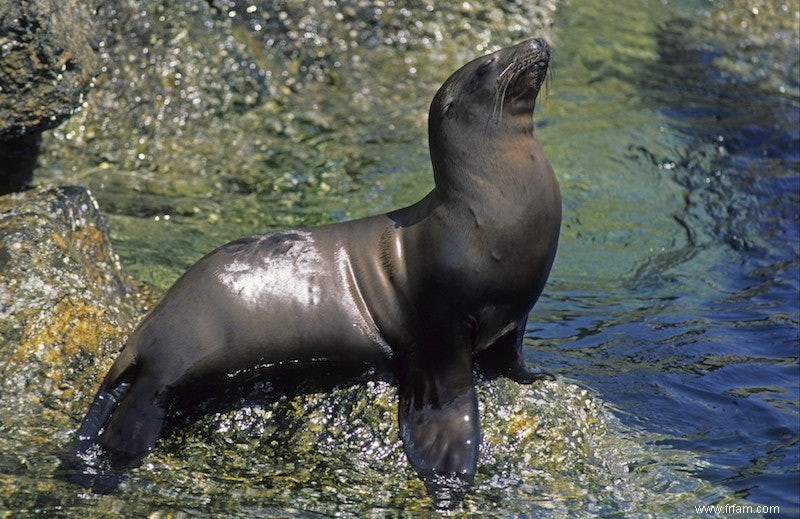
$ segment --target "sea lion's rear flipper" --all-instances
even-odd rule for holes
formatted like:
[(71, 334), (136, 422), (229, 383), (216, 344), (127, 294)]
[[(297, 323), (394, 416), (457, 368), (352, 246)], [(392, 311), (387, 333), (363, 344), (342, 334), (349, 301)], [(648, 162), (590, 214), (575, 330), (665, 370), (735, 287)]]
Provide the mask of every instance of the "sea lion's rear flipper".
[(75, 435), (74, 441), (71, 447), (71, 451), (74, 456), (85, 458), (96, 443), (103, 429), (120, 402), (126, 395), (130, 389), (131, 385), (138, 375), (140, 366), (136, 362), (135, 358), (128, 349), (123, 349), (104, 378), (92, 402)]
[(477, 462), (480, 437), (477, 397), (473, 382), (470, 352), (466, 350), (455, 359), (451, 357), (439, 363), (435, 358), (426, 359), (423, 366), (408, 366), (401, 380), (399, 414), (400, 432), (409, 461), (425, 484), (438, 509), (453, 509), (459, 504), (474, 479)]
[(103, 451), (102, 456), (109, 461), (114, 469), (119, 470), (137, 466), (145, 456), (151, 452), (162, 428), (166, 413), (164, 406), (160, 405), (157, 400), (157, 392), (152, 383), (139, 377), (112, 414), (98, 442)]
[(127, 347), (120, 354), (104, 379), (87, 413), (78, 429), (68, 455), (62, 462), (61, 468), (65, 478), (75, 483), (102, 493), (113, 491), (121, 479), (123, 470), (137, 465), (151, 451), (160, 432), (165, 418), (165, 409), (157, 397), (162, 387), (145, 374), (142, 365)]
[(81, 454), (87, 451), (96, 442), (103, 427), (123, 396), (127, 393), (130, 388), (130, 382), (124, 381), (107, 390), (103, 389), (98, 391), (88, 411), (75, 435), (75, 439), (73, 449), (76, 454)]

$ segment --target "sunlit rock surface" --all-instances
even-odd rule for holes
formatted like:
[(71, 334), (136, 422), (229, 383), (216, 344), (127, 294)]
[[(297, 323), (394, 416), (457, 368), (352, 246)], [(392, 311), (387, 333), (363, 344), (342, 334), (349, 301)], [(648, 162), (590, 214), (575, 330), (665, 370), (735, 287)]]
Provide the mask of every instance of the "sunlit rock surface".
[(2, 358), (2, 397), (28, 395), (31, 400), (52, 399), (49, 404), (70, 413), (73, 403), (92, 392), (97, 373), (109, 353), (117, 350), (120, 338), (140, 314), (133, 297), (129, 297), (132, 282), (124, 272), (110, 245), (107, 225), (90, 193), (79, 186), (37, 189), (0, 197), (0, 354)]
[[(373, 382), (324, 394), (312, 394), (244, 408), (204, 418), (192, 426), (177, 431), (160, 442), (158, 451), (124, 483), (122, 495), (135, 495), (144, 490), (150, 497), (178, 494), (184, 506), (196, 506), (216, 514), (229, 510), (257, 510), (264, 506), (290, 513), (308, 512), (353, 515), (431, 511), (431, 504), (424, 487), (406, 461), (398, 434), (396, 388), (384, 383)], [(525, 386), (501, 379), (479, 386), (483, 440), (476, 483), (460, 510), (500, 515), (549, 513), (564, 517), (636, 513), (658, 510), (693, 509), (694, 504), (724, 501), (724, 495), (707, 483), (679, 473), (697, 461), (686, 453), (643, 446), (641, 435), (622, 426), (595, 395), (565, 380)], [(165, 502), (162, 513), (175, 509)]]
[(94, 53), (98, 42), (90, 15), (91, 9), (77, 0), (13, 0), (0, 3), (0, 195), (29, 184), (38, 152), (41, 132), (57, 126), (81, 106), (99, 65), (99, 57)]
[(77, 0), (28, 0), (3, 2), (0, 6), (0, 141), (55, 127), (79, 107), (96, 71), (99, 61), (94, 49), (98, 42), (88, 6)]

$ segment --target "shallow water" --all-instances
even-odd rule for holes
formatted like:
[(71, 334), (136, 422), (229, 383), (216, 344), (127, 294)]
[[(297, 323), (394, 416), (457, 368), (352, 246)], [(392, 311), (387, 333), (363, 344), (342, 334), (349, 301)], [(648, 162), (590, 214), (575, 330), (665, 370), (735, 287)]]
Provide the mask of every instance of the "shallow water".
[[(622, 1), (572, 2), (559, 9), (551, 38), (555, 50), (551, 81), (535, 115), (537, 133), (561, 181), (564, 204), (562, 239), (550, 282), (531, 316), (526, 342), (529, 360), (586, 388), (610, 410), (611, 435), (625, 437), (608, 463), (631, 464), (626, 473), (641, 474), (641, 484), (602, 494), (621, 475), (581, 460), (583, 489), (548, 465), (515, 472), (524, 462), (498, 447), (492, 468), (508, 477), (497, 482), (486, 468), (469, 509), (515, 514), (526, 510), (557, 515), (620, 513), (691, 514), (693, 505), (721, 502), (780, 506), (781, 513), (800, 514), (798, 314), (800, 168), (797, 6), (764, 20), (779, 3)], [(425, 138), (426, 104), (447, 73), (486, 47), (520, 39), (525, 31), (495, 29), (491, 14), (473, 23), (485, 23), (484, 40), (452, 44), (424, 42), (429, 26), (406, 34), (406, 51), (366, 45), (346, 55), (362, 59), (343, 68), (299, 60), (308, 77), (296, 84), (252, 73), (245, 84), (265, 92), (249, 100), (246, 87), (209, 76), (206, 88), (182, 91), (168, 62), (158, 64), (165, 91), (155, 107), (117, 96), (120, 112), (92, 137), (85, 132), (99, 116), (84, 111), (45, 139), (39, 179), (88, 184), (111, 217), (115, 249), (130, 272), (163, 288), (206, 251), (231, 238), (272, 229), (341, 220), (379, 212), (415, 201), (432, 187)], [(240, 466), (235, 452), (250, 442), (270, 449), (245, 433), (240, 442), (207, 450), (193, 440), (168, 439), (166, 452), (116, 500), (98, 497), (52, 498), (69, 504), (71, 514), (108, 507), (133, 513), (178, 509), (201, 515), (225, 510), (234, 515), (291, 513), (298, 510), (363, 513), (337, 485), (369, 488), (370, 482), (341, 474), (347, 467), (374, 476), (400, 463), (397, 450), (364, 450), (362, 434), (333, 438), (347, 447), (332, 456), (359, 459), (316, 468), (326, 474), (318, 486), (304, 484), (304, 476), (291, 473), (310, 458), (284, 459), (259, 468)], [(424, 508), (411, 475), (409, 489), (388, 497), (380, 486), (370, 512), (377, 514)], [(16, 471), (20, 495), (36, 495), (37, 485), (48, 490), (32, 452), (25, 455), (33, 469)], [(242, 106), (238, 115), (206, 127), (199, 120), (215, 115), (212, 98)], [(674, 501), (658, 502), (654, 494), (676, 486), (688, 494)], [(192, 464), (200, 481), (176, 481), (176, 470)], [(33, 436), (52, 434), (46, 422), (20, 425)], [(580, 400), (572, 389), (560, 388), (540, 397)], [(378, 465), (364, 468), (358, 452), (371, 452)], [(226, 455), (226, 473), (215, 474), (215, 456)], [(190, 84), (205, 73), (182, 69), (183, 81)], [(37, 510), (54, 510), (42, 489)], [(503, 508), (494, 501), (512, 495), (521, 500)], [(241, 30), (256, 34), (240, 11)], [(304, 494), (295, 506), (286, 489)], [(340, 494), (341, 503), (313, 504)], [(381, 25), (381, 36), (401, 34)], [(175, 33), (203, 30), (189, 25)], [(523, 501), (539, 491), (539, 502)], [(155, 68), (144, 58), (140, 70)], [(211, 423), (222, 429), (228, 417)], [(188, 1), (178, 5), (208, 8)]]

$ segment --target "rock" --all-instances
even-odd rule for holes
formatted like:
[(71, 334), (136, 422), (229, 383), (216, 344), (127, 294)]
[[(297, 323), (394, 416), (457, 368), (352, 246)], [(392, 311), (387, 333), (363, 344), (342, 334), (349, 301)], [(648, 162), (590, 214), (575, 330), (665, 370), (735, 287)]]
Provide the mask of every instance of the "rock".
[(35, 400), (57, 397), (64, 405), (54, 402), (50, 405), (68, 412), (73, 404), (83, 405), (94, 392), (101, 369), (96, 365), (98, 359), (111, 359), (109, 353), (120, 349), (123, 335), (137, 322), (140, 315), (139, 305), (131, 296), (131, 282), (111, 248), (107, 225), (89, 191), (77, 186), (38, 189), (0, 197), (0, 358), (4, 359), (0, 392), (7, 397), (26, 393)]
[(83, 96), (90, 85), (99, 62), (94, 50), (98, 43), (93, 40), (91, 19), (85, 9), (75, 0), (28, 0), (23, 2), (15, 1), (0, 3), (0, 139), (4, 140), (55, 127), (82, 104)]
[(0, 194), (24, 185), (29, 181), (38, 150), (38, 135), (41, 131), (55, 127), (82, 105), (84, 95), (92, 83), (99, 61), (94, 49), (98, 44), (93, 38), (93, 25), (86, 9), (75, 0), (27, 0), (0, 2)]

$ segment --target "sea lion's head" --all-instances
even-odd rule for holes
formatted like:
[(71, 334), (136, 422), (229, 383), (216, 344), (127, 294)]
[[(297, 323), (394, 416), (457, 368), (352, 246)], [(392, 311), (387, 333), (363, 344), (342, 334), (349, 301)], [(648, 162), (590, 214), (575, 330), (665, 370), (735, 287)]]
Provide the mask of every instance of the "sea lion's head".
[(530, 39), (521, 43), (478, 58), (466, 64), (457, 71), (442, 85), (431, 104), (429, 116), (429, 127), (431, 138), (456, 126), (471, 126), (480, 132), (486, 125), (501, 123), (505, 118), (519, 116), (531, 117), (538, 93), (546, 75), (550, 59), (550, 49), (542, 39)]
[(545, 79), (550, 59), (550, 49), (542, 39), (531, 39), (476, 59), (463, 66), (446, 80), (433, 99), (429, 113), (429, 143), (436, 186), (450, 189), (467, 179), (461, 178), (468, 169), (496, 171), (498, 162), (504, 162), (512, 167), (526, 160), (524, 156), (514, 157), (522, 149), (516, 139), (532, 136), (533, 129), (532, 115), (540, 88)]

